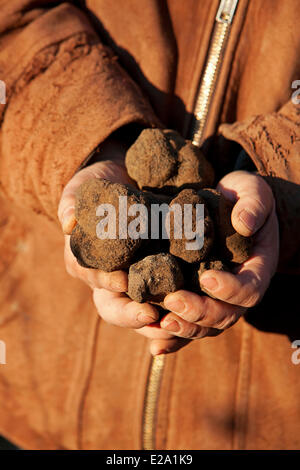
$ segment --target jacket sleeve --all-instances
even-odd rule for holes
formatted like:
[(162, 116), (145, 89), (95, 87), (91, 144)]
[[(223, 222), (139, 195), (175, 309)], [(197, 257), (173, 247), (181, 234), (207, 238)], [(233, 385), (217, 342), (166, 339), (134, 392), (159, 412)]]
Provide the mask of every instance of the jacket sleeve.
[(134, 122), (149, 126), (157, 124), (157, 120), (149, 104), (139, 88), (119, 65), (111, 50), (103, 44), (83, 11), (72, 4), (46, 0), (0, 0), (0, 81), (6, 85), (6, 104), (0, 104), (0, 190), (2, 195), (22, 207), (29, 207), (39, 213), (43, 213), (52, 219), (56, 218), (57, 206), (63, 187), (94, 149), (112, 133), (123, 126)]
[(289, 274), (300, 273), (300, 106), (290, 101), (277, 112), (271, 114), (255, 116), (244, 121), (231, 124), (224, 124), (220, 126), (219, 131), (226, 138), (240, 144), (252, 159), (259, 172), (271, 186), (275, 197), (280, 231), (280, 257), (278, 271)]

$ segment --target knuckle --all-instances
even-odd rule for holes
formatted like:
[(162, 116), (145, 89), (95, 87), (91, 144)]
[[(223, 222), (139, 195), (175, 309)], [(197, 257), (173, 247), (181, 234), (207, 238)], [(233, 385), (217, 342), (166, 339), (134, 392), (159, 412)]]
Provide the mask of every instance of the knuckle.
[(250, 295), (243, 301), (241, 305), (247, 308), (249, 308), (253, 307), (259, 303), (260, 301), (260, 296), (259, 292), (255, 292)]
[(144, 325), (145, 322), (143, 322), (142, 318), (144, 314), (143, 310), (137, 309), (135, 309), (132, 313), (131, 317), (132, 319), (132, 323), (135, 325)]
[(266, 206), (265, 201), (264, 201), (257, 197), (253, 197), (252, 202), (253, 200), (253, 205), (254, 211), (255, 211), (257, 215), (261, 213), (263, 213), (264, 214), (267, 210)]
[(182, 332), (180, 332), (180, 336), (191, 339), (199, 337), (198, 336), (199, 330), (201, 330), (201, 328), (199, 326), (195, 325), (191, 325), (191, 326), (183, 328)]
[(125, 327), (125, 322), (127, 327), (131, 328), (138, 329), (147, 325), (147, 322), (145, 317), (147, 316), (147, 309), (142, 307), (139, 305), (135, 305), (134, 302), (130, 302), (125, 306), (124, 311), (126, 312), (123, 319), (122, 323)]
[(114, 276), (108, 276), (110, 275), (103, 277), (102, 282), (105, 284), (106, 288), (107, 289), (112, 291), (117, 290), (118, 290), (119, 285), (116, 281)]
[(221, 330), (226, 329), (232, 326), (236, 321), (236, 314), (232, 314), (226, 316), (221, 319), (218, 320), (212, 325), (211, 326)]
[(201, 299), (201, 304), (197, 310), (197, 320), (194, 320), (198, 322), (205, 321), (207, 315), (211, 307), (212, 298), (208, 296), (203, 296)]
[(261, 299), (260, 287), (262, 282), (260, 278), (256, 277), (253, 277), (252, 281), (249, 287), (247, 294), (244, 298), (243, 302), (240, 304), (244, 307), (249, 308), (253, 307), (259, 303)]
[(204, 317), (204, 315), (201, 311), (201, 314), (198, 309), (190, 307), (187, 310), (184, 314), (181, 314), (181, 316), (185, 321), (193, 323), (193, 322), (197, 322), (201, 321)]
[(208, 333), (209, 329), (209, 327), (199, 327), (193, 339), (200, 339), (206, 337)]
[(236, 289), (231, 289), (228, 293), (227, 291), (227, 295), (224, 295), (222, 298), (223, 301), (234, 304), (236, 303), (237, 292)]
[(141, 311), (141, 308), (139, 311), (136, 307), (134, 303), (134, 301), (131, 301), (129, 302), (123, 306), (123, 310), (122, 314), (123, 318), (130, 318), (134, 320), (136, 320), (138, 315)]
[(125, 280), (123, 275), (118, 272), (104, 273), (106, 272), (99, 271), (98, 274), (98, 283), (101, 283), (107, 290), (121, 292), (125, 292), (127, 288), (127, 278), (125, 282)]

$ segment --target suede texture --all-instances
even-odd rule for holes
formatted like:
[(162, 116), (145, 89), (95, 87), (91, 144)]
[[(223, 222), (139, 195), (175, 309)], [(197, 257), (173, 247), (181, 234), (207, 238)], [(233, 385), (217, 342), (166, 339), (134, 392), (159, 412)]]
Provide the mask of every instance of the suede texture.
[[(7, 345), (7, 365), (0, 365), (0, 433), (25, 449), (140, 449), (142, 444), (142, 412), (150, 358), (147, 340), (134, 332), (106, 324), (97, 314), (92, 302), (90, 289), (66, 273), (63, 258), (63, 237), (56, 213), (63, 187), (99, 144), (116, 130), (128, 124), (174, 127), (186, 136), (219, 1), (179, 0), (93, 0), (70, 2), (18, 0), (0, 0), (0, 79), (7, 84), (7, 104), (1, 105), (0, 162), (0, 337)], [(300, 338), (300, 314), (297, 296), (300, 267), (299, 217), (300, 211), (300, 170), (299, 105), (291, 103), (292, 81), (300, 78), (299, 0), (240, 0), (238, 5), (204, 135), (204, 151), (215, 165), (218, 177), (233, 169), (238, 149), (242, 146), (274, 190), (280, 224), (281, 252), (278, 270), (262, 303), (220, 336), (194, 341), (180, 351), (168, 356), (160, 390), (155, 436), (157, 449), (300, 449), (300, 365), (292, 363), (291, 341)]]

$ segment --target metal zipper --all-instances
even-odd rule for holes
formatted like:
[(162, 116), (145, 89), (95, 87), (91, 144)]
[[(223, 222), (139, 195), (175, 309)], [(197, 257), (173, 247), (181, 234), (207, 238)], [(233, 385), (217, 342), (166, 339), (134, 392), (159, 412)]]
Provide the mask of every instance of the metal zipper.
[(156, 424), (157, 406), (159, 394), (161, 380), (163, 372), (165, 361), (165, 354), (160, 354), (162, 355), (154, 356), (151, 360), (148, 377), (147, 383), (146, 392), (144, 403), (143, 418), (143, 431), (142, 435), (143, 443), (143, 450), (155, 450), (155, 432)]
[[(215, 22), (203, 74), (198, 89), (194, 109), (194, 117), (191, 124), (190, 138), (195, 146), (201, 146), (204, 131), (217, 80), (218, 79), (224, 54), (226, 47), (231, 25), (235, 12), (237, 4), (239, 0), (221, 0), (219, 6), (215, 19)], [(145, 396), (144, 403), (142, 429), (142, 448), (145, 450), (155, 450), (155, 433), (158, 401), (162, 376), (166, 359), (166, 355), (162, 354), (152, 358), (150, 364)]]
[(191, 124), (191, 128), (190, 137), (194, 145), (199, 146), (201, 145), (207, 119), (214, 92), (219, 75), (224, 54), (226, 47), (231, 26), (238, 0), (221, 0), (217, 13), (206, 63), (201, 81), (198, 90), (194, 108), (194, 117)]

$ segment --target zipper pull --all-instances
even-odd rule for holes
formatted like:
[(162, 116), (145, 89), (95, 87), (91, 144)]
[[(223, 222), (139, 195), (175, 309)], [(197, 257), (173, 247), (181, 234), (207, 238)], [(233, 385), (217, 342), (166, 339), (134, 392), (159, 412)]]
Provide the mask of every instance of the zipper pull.
[(220, 3), (216, 16), (215, 20), (220, 23), (231, 24), (235, 11), (238, 1), (239, 0), (221, 0)]

